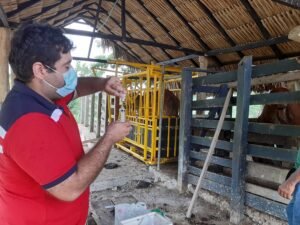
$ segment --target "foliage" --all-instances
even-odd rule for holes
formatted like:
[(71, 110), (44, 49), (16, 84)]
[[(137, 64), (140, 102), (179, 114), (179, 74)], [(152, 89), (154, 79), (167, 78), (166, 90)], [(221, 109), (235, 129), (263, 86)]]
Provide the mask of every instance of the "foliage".
[[(99, 70), (95, 70), (96, 74), (94, 75), (92, 71), (92, 67), (107, 68), (108, 66), (108, 64), (102, 63), (88, 63), (80, 61), (76, 61), (75, 68), (79, 77), (94, 76), (99, 77), (103, 77), (104, 75), (104, 71)], [(79, 123), (80, 119), (81, 105), (81, 98), (74, 100), (69, 104), (69, 107), (75, 118), (78, 123)], [(99, 57), (97, 58), (99, 59), (111, 59), (112, 55), (107, 55), (109, 56)]]

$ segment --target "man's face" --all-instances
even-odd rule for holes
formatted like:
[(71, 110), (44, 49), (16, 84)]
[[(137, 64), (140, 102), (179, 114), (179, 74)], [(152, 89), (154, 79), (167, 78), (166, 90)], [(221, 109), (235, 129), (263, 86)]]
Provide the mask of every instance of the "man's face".
[(46, 80), (54, 86), (58, 88), (63, 87), (64, 85), (64, 81), (63, 74), (67, 71), (68, 71), (71, 65), (72, 58), (70, 52), (69, 53), (63, 54), (61, 52), (61, 58), (54, 64), (54, 68), (53, 69), (57, 72), (54, 72), (52, 71), (45, 76)]

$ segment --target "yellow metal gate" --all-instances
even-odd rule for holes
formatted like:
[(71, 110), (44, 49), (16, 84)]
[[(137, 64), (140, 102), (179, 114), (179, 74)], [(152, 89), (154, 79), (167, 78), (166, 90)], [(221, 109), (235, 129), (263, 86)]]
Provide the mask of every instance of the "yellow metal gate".
[[(181, 70), (175, 67), (164, 67), (153, 65), (117, 61), (114, 63), (130, 66), (136, 68), (139, 72), (123, 75), (122, 81), (127, 90), (127, 95), (125, 101), (126, 115), (126, 119), (132, 123), (133, 129), (129, 136), (125, 138), (122, 142), (116, 144), (117, 147), (131, 154), (135, 157), (150, 165), (156, 164), (160, 158), (160, 163), (164, 163), (176, 160), (178, 151), (179, 103), (179, 99), (169, 90), (162, 91), (163, 83), (163, 79), (168, 84), (168, 79), (180, 74)], [(120, 102), (118, 98), (108, 96), (108, 106), (109, 122), (119, 118), (118, 113)], [(161, 106), (160, 101), (166, 100), (168, 96), (167, 102), (164, 102), (161, 131), (161, 141), (159, 141), (159, 122)], [(159, 151), (159, 142), (162, 145)], [(167, 105), (173, 109), (166, 108)], [(160, 151), (160, 157), (158, 155)]]

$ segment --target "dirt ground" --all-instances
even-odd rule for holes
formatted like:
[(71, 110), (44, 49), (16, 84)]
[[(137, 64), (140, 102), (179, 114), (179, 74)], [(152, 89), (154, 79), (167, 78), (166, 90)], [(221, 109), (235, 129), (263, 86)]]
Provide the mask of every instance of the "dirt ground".
[[(176, 189), (176, 183), (171, 179), (176, 177), (176, 172), (174, 169), (177, 165), (162, 166), (162, 170), (171, 177), (170, 182), (162, 178), (157, 178), (153, 172), (149, 172), (148, 166), (122, 151), (114, 149), (111, 154), (108, 160), (108, 166), (118, 166), (112, 169), (104, 169), (97, 179), (91, 187), (91, 211), (98, 225), (114, 225), (114, 210), (111, 206), (122, 203), (129, 203), (144, 202), (149, 210), (155, 209), (163, 212), (175, 225), (229, 225), (229, 213), (221, 209), (217, 206), (211, 204), (200, 198), (197, 199), (191, 219), (186, 219), (185, 215), (192, 197), (191, 193), (180, 194)], [(247, 217), (243, 225), (257, 224)]]
[[(177, 164), (172, 164), (162, 165), (158, 172), (155, 166), (148, 166), (125, 152), (117, 149), (113, 149), (110, 155), (106, 166), (91, 186), (90, 215), (88, 225), (114, 225), (114, 210), (111, 206), (122, 203), (131, 203), (144, 202), (149, 210), (156, 209), (163, 213), (172, 221), (174, 225), (229, 225), (229, 203), (221, 199), (211, 192), (201, 190), (198, 198), (194, 207), (193, 214), (191, 219), (186, 219), (185, 215), (192, 197), (191, 192), (181, 194), (176, 190), (177, 180)], [(254, 225), (258, 224), (269, 225), (286, 225), (287, 223), (270, 216), (263, 215), (257, 211), (248, 208), (247, 213), (251, 218), (247, 216), (241, 225)], [(88, 128), (80, 125), (80, 130), (84, 141), (95, 138), (95, 134), (87, 132)], [(85, 142), (84, 146), (86, 151), (91, 148), (95, 142)]]

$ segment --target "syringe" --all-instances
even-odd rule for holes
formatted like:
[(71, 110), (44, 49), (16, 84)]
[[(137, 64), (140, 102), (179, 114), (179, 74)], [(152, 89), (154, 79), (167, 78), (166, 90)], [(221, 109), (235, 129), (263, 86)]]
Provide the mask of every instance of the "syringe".
[(120, 122), (126, 122), (126, 113), (124, 105), (125, 105), (125, 95), (124, 95), (122, 96), (121, 97), (121, 103), (122, 101), (121, 106), (119, 111), (120, 113)]

